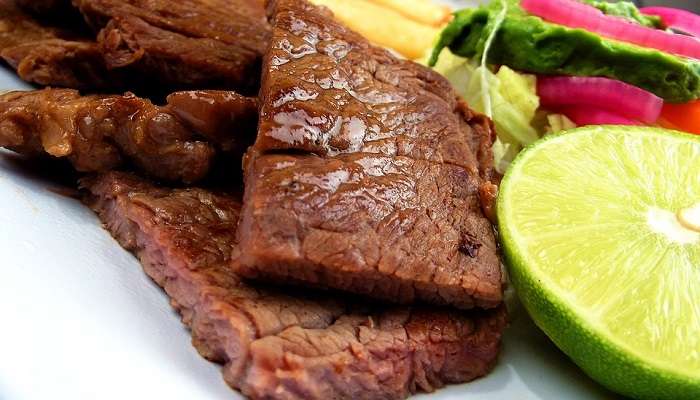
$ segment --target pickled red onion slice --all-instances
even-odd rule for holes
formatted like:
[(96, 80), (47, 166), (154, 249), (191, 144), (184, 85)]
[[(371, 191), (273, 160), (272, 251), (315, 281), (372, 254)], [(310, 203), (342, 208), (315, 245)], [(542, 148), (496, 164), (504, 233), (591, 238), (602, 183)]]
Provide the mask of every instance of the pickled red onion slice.
[(574, 0), (522, 0), (521, 5), (527, 12), (551, 22), (573, 28), (580, 28), (600, 35), (604, 37), (659, 50), (678, 55), (696, 59), (700, 59), (700, 40), (690, 36), (672, 33), (639, 25), (618, 17), (606, 15), (594, 7)]
[(639, 122), (619, 115), (609, 111), (593, 107), (577, 106), (561, 108), (559, 111), (565, 115), (579, 126), (598, 125), (643, 125)]
[(639, 10), (644, 14), (661, 17), (662, 22), (665, 27), (677, 30), (700, 38), (700, 16), (688, 11), (667, 7), (646, 7)]
[(599, 77), (567, 77), (563, 76), (551, 77), (544, 76), (537, 79), (537, 91), (543, 106), (547, 108), (556, 109), (569, 106), (593, 107), (598, 109), (607, 110), (612, 113), (633, 120), (637, 120), (649, 124), (656, 122), (661, 112), (663, 105), (663, 100), (659, 97), (642, 89), (617, 80)]

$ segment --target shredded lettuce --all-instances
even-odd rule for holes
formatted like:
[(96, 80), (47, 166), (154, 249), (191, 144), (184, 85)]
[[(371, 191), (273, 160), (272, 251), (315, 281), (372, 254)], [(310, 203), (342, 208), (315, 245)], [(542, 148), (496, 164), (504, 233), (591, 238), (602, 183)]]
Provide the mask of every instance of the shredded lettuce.
[[(496, 169), (502, 174), (521, 150), (535, 141), (543, 135), (556, 133), (577, 127), (566, 115), (551, 113), (541, 109), (537, 89), (536, 76), (515, 71), (504, 65), (497, 69), (490, 69), (488, 61), (492, 44), (508, 14), (525, 15), (518, 5), (518, 0), (493, 1), (483, 9), (488, 11), (489, 18), (484, 19), (482, 15), (468, 10), (455, 14), (455, 19), (443, 32), (439, 42), (427, 60), (427, 64), (435, 64), (434, 69), (448, 78), (461, 96), (469, 103), (470, 107), (492, 118), (497, 132), (497, 139), (493, 147)], [(591, 4), (607, 14), (620, 16), (648, 26), (658, 24), (657, 20), (643, 16), (632, 3), (622, 2), (613, 4), (598, 0), (582, 0)], [(482, 33), (478, 35), (465, 36), (462, 27), (477, 21)], [(456, 56), (446, 47), (459, 38), (463, 41), (454, 51), (471, 59)]]
[(503, 175), (517, 155), (522, 149), (520, 145), (503, 141), (498, 137), (493, 146), (494, 168)]
[(546, 116), (548, 125), (545, 129), (547, 133), (557, 133), (571, 129), (575, 128), (578, 126), (566, 116), (562, 114), (549, 114)]
[(501, 67), (497, 73), (493, 73), (488, 67), (478, 66), (469, 60), (453, 55), (447, 48), (439, 57), (438, 62), (434, 68), (449, 79), (457, 91), (474, 110), (486, 114), (490, 102), (493, 121), (498, 135), (498, 139), (494, 146), (495, 165), (498, 171), (503, 173), (510, 163), (522, 148), (534, 142), (544, 133), (544, 129), (540, 131), (534, 127), (532, 122), (540, 105), (539, 98), (536, 93), (536, 76), (518, 73), (505, 66)]
[(493, 104), (490, 93), (489, 86), (489, 80), (487, 64), (487, 58), (494, 39), (498, 32), (508, 12), (508, 4), (507, 0), (500, 0), (500, 6), (501, 8), (495, 19), (492, 20), (487, 23), (487, 28), (490, 32), (485, 42), (484, 49), (481, 58), (480, 68), (479, 76), (480, 74), (481, 95), (484, 107), (484, 112), (489, 118), (493, 118)]
[(519, 73), (507, 67), (501, 67), (496, 75), (499, 79), (503, 88), (507, 88), (507, 90), (501, 90), (504, 99), (512, 104), (523, 113), (524, 117), (529, 121), (533, 119), (540, 106), (540, 102), (539, 98), (536, 94), (537, 90), (537, 80), (535, 75)]

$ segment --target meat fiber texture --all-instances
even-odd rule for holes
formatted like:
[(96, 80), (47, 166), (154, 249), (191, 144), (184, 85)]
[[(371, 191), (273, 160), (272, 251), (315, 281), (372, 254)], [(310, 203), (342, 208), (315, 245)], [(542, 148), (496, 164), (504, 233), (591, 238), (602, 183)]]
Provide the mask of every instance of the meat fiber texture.
[(244, 277), (347, 291), (399, 303), (425, 302), (466, 308), (494, 308), (502, 302), (502, 275), (494, 233), (486, 216), (492, 216), (495, 192), (491, 147), (495, 135), (487, 117), (473, 113), (457, 96), (448, 81), (435, 72), (410, 61), (400, 60), (334, 20), (329, 12), (303, 1), (280, 0), (268, 2), (273, 28), (271, 49), (264, 59), (260, 123), (256, 142), (246, 161), (246, 190), (240, 233), (242, 253), (238, 271)]
[[(0, 0), (0, 23), (3, 27), (0, 31), (0, 56), (14, 69), (23, 80), (41, 85), (67, 87), (84, 90), (110, 90), (125, 86), (130, 79), (119, 72), (108, 70), (95, 40), (65, 29), (48, 26), (17, 7), (13, 0)], [(36, 10), (46, 11), (45, 7), (52, 7), (60, 2), (49, 2), (35, 3), (24, 1), (27, 6), (36, 6)]]
[[(70, 0), (19, 1), (27, 11), (18, 8), (13, 0), (0, 0), (0, 22), (3, 27), (0, 37), (0, 56), (16, 70), (22, 79), (39, 85), (71, 88), (92, 92), (119, 92), (127, 90), (159, 96), (171, 91), (189, 89), (231, 89), (256, 95), (259, 85), (260, 61), (269, 41), (270, 30), (263, 6), (258, 0), (231, 0), (141, 1), (76, 0), (73, 7)], [(86, 19), (94, 29), (93, 34), (85, 23)]]
[(98, 42), (106, 64), (112, 70), (125, 69), (137, 71), (152, 80), (167, 85), (171, 88), (231, 88), (250, 94), (258, 93), (261, 59), (269, 43), (270, 28), (267, 22), (262, 4), (257, 0), (184, 0), (180, 1), (152, 0), (74, 0), (75, 4), (91, 26), (99, 32)]
[(244, 255), (239, 271), (246, 277), (257, 277), (262, 265), (266, 267), (260, 274), (281, 284), (290, 279), (314, 286), (324, 286), (403, 303), (410, 303), (416, 298), (436, 304), (450, 304), (461, 308), (494, 307), (501, 302), (501, 279), (496, 247), (490, 222), (482, 215), (479, 197), (479, 180), (464, 169), (453, 165), (432, 163), (401, 156), (393, 157), (364, 153), (356, 153), (327, 158), (312, 156), (268, 155), (255, 159), (248, 169), (245, 203), (246, 217), (240, 227)]
[(68, 159), (76, 170), (83, 172), (105, 172), (118, 167), (128, 161), (149, 175), (160, 179), (190, 183), (206, 177), (218, 152), (241, 153), (251, 140), (257, 120), (257, 101), (231, 92), (219, 91), (194, 91), (173, 93), (168, 98), (169, 104), (161, 107), (131, 94), (120, 96), (80, 96), (77, 91), (69, 89), (45, 89), (37, 91), (13, 92), (0, 95), (0, 146), (28, 155), (44, 155)]
[(192, 333), (194, 346), (207, 359), (224, 364), (223, 374), (227, 383), (253, 399), (402, 399), (417, 391), (432, 391), (446, 384), (465, 382), (486, 374), (496, 362), (505, 316), (502, 309), (466, 312), (426, 307), (391, 307), (363, 305), (356, 301), (305, 291), (303, 295), (291, 291), (259, 286), (242, 281), (234, 272), (239, 250), (235, 234), (240, 208), (239, 200), (227, 195), (216, 194), (200, 189), (166, 189), (127, 174), (114, 172), (83, 180), (82, 185), (88, 191), (87, 202), (98, 214), (106, 227), (122, 245), (138, 256), (147, 274), (163, 287)]

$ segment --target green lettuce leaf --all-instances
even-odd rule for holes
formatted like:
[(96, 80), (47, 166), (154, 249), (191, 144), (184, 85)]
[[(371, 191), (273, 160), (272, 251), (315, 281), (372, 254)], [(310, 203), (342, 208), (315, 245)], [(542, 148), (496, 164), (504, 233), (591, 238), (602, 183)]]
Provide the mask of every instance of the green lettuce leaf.
[[(498, 138), (494, 146), (495, 164), (498, 171), (503, 173), (510, 163), (521, 149), (537, 140), (542, 135), (532, 126), (532, 121), (539, 106), (539, 98), (536, 93), (536, 79), (534, 75), (520, 74), (505, 66), (501, 67), (497, 73), (493, 73), (490, 69), (481, 67), (464, 58), (455, 56), (446, 49), (433, 69), (444, 75), (452, 84), (458, 93), (469, 105), (473, 109), (482, 113), (487, 113), (486, 95), (490, 99), (492, 115)], [(486, 87), (482, 86), (485, 81)]]

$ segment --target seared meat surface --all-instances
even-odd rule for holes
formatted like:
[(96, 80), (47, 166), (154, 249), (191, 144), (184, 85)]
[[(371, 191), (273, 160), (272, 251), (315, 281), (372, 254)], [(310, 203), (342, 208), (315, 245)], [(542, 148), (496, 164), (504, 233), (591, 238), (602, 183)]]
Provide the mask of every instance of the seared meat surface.
[(115, 90), (119, 87), (124, 86), (123, 82), (129, 79), (120, 72), (112, 72), (105, 67), (103, 57), (96, 43), (87, 41), (71, 41), (59, 39), (49, 39), (40, 41), (27, 43), (4, 49), (0, 53), (6, 62), (16, 70), (18, 75), (25, 81), (45, 86), (55, 86), (91, 90), (99, 89), (106, 90)]
[(496, 187), (490, 181), (493, 174), (491, 147), (495, 135), (488, 119), (470, 111), (458, 98), (447, 80), (423, 66), (399, 59), (343, 26), (324, 10), (305, 1), (272, 0), (268, 8), (272, 10), (273, 42), (264, 60), (258, 137), (246, 164), (246, 192), (240, 232), (242, 257), (238, 272), (245, 277), (344, 290), (400, 303), (420, 301), (463, 308), (497, 306), (502, 301), (502, 277), (494, 234), (485, 213), (491, 216)]
[(245, 204), (246, 210), (240, 229), (242, 253), (240, 273), (248, 277), (262, 276), (283, 283), (292, 279), (309, 285), (335, 288), (396, 302), (409, 303), (419, 299), (436, 304), (449, 304), (464, 308), (497, 306), (501, 301), (500, 265), (490, 222), (482, 216), (479, 198), (479, 180), (459, 167), (403, 157), (392, 157), (363, 153), (357, 153), (326, 159), (315, 156), (264, 155), (256, 158), (247, 167)]
[(190, 37), (151, 25), (137, 17), (126, 16), (113, 18), (99, 34), (98, 39), (100, 52), (108, 68), (112, 70), (128, 69), (143, 74), (151, 80), (172, 89), (213, 87), (220, 88), (234, 88), (249, 92), (253, 91), (257, 86), (260, 66), (258, 60), (259, 56), (251, 50), (240, 48), (218, 40), (207, 38)]
[[(258, 108), (257, 99), (242, 96), (230, 91), (200, 90), (198, 91), (185, 91), (172, 93), (167, 98), (168, 107), (173, 113), (197, 132), (218, 145), (225, 151), (235, 150), (242, 154), (252, 142), (252, 138), (257, 128), (258, 116)], [(243, 141), (240, 135), (232, 135), (232, 132), (245, 132), (247, 140)]]
[(103, 29), (97, 37), (109, 68), (131, 67), (153, 79), (173, 87), (232, 88), (248, 92), (256, 92), (259, 84), (260, 61), (269, 44), (270, 28), (267, 23), (262, 5), (256, 0), (186, 0), (180, 1), (150, 0), (74, 0), (74, 3), (96, 31)]
[[(459, 165), (476, 171), (478, 167), (471, 144), (472, 137), (481, 134), (464, 122), (458, 97), (447, 80), (437, 73), (414, 62), (398, 59), (387, 51), (371, 44), (364, 38), (305, 1), (272, 1), (274, 31), (273, 44), (265, 57), (261, 98), (261, 123), (256, 149), (262, 152), (285, 149), (301, 150), (321, 155), (332, 155), (340, 153), (365, 152), (404, 156)], [(487, 162), (481, 169), (492, 168)]]
[(128, 79), (119, 72), (108, 71), (96, 42), (70, 31), (44, 25), (17, 7), (13, 0), (0, 0), (0, 56), (15, 69), (23, 80), (42, 85), (65, 87), (80, 89), (111, 89), (124, 86), (124, 81)]
[[(47, 154), (54, 157), (65, 157), (81, 172), (107, 171), (116, 168), (128, 160), (153, 177), (173, 181), (194, 182), (206, 176), (218, 148), (234, 149), (237, 143), (244, 147), (250, 136), (250, 120), (256, 118), (256, 100), (231, 94), (219, 104), (209, 103), (210, 108), (227, 110), (230, 121), (211, 122), (232, 129), (227, 132), (209, 136), (207, 130), (200, 132), (177, 116), (204, 112), (199, 108), (188, 112), (188, 105), (180, 102), (172, 108), (156, 106), (149, 101), (130, 94), (122, 96), (80, 96), (78, 92), (70, 89), (45, 89), (40, 91), (14, 92), (0, 95), (0, 146), (22, 153), (33, 155)], [(185, 96), (197, 96), (198, 92), (174, 94), (174, 98)], [(242, 122), (240, 129), (234, 129), (238, 117)], [(222, 93), (214, 92), (213, 97), (222, 97)]]
[(446, 384), (469, 381), (488, 372), (496, 360), (505, 320), (503, 310), (463, 312), (431, 308), (369, 306), (309, 293), (302, 295), (276, 289), (256, 287), (239, 279), (233, 271), (239, 252), (235, 234), (241, 204), (232, 197), (214, 194), (200, 189), (169, 190), (123, 173), (109, 173), (81, 182), (89, 194), (87, 202), (98, 214), (106, 227), (125, 248), (135, 252), (149, 276), (162, 286), (192, 332), (194, 345), (204, 357), (224, 364), (224, 379), (252, 399), (401, 399), (417, 391), (431, 391)]
[(102, 29), (113, 17), (133, 16), (141, 19), (153, 26), (195, 38), (208, 38), (255, 51), (259, 55), (263, 55), (269, 42), (270, 28), (266, 21), (265, 10), (259, 2), (252, 0), (182, 0), (178, 1), (156, 0), (73, 0), (74, 5), (79, 9), (91, 25), (96, 29)]
[[(42, 17), (40, 22), (33, 16), (18, 8), (13, 0), (0, 0), (0, 23), (4, 26), (0, 35), (0, 54), (18, 73), (24, 80), (42, 85), (72, 88), (94, 92), (132, 90), (142, 93), (160, 94), (182, 89), (201, 88), (236, 89), (255, 95), (259, 86), (260, 60), (269, 43), (270, 28), (266, 20), (263, 6), (259, 0), (188, 0), (184, 1), (148, 0), (76, 0), (73, 7), (69, 1), (23, 1), (21, 5)], [(66, 22), (69, 14), (84, 18), (96, 29), (94, 34), (86, 35), (83, 28), (65, 29), (48, 26), (45, 21), (73, 28), (80, 23)]]
[[(25, 79), (36, 84), (113, 92), (126, 87), (156, 95), (182, 88), (231, 88), (251, 94), (262, 88), (260, 100), (221, 90), (192, 90), (171, 93), (163, 106), (132, 94), (83, 96), (75, 89), (50, 89), (0, 94), (0, 146), (26, 155), (66, 159), (78, 171), (92, 174), (80, 181), (87, 202), (118, 242), (138, 257), (146, 273), (163, 288), (192, 334), (192, 343), (204, 358), (222, 364), (225, 382), (252, 399), (316, 400), (339, 399), (393, 400), (482, 377), (495, 366), (506, 321), (499, 257), (490, 217), (496, 192), (492, 162), (493, 127), (488, 119), (471, 111), (441, 76), (417, 64), (396, 58), (335, 21), (328, 11), (297, 0), (249, 0), (17, 0), (24, 12), (11, 0), (0, 0), (0, 54)], [(59, 12), (78, 12), (89, 26), (90, 37), (37, 22), (27, 12), (54, 23)], [(229, 189), (239, 184), (231, 170), (238, 167), (239, 156), (254, 143), (245, 159), (245, 196), (184, 186), (196, 182)], [(130, 165), (151, 178), (178, 186), (176, 190), (127, 173), (113, 171)], [(382, 299), (391, 305), (357, 298), (354, 294)], [(211, 177), (225, 169), (224, 185)], [(351, 294), (341, 295), (327, 291), (334, 288)]]

